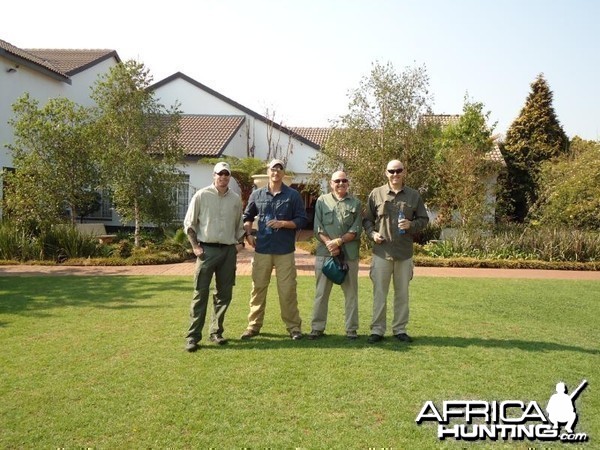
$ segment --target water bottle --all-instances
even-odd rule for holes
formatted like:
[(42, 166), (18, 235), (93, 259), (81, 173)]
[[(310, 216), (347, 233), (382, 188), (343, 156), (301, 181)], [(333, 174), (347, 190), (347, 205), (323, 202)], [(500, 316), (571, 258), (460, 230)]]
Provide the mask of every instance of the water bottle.
[(267, 225), (267, 223), (273, 219), (273, 218), (272, 214), (268, 213), (264, 215), (264, 234), (272, 234), (273, 230), (270, 226)]
[(405, 234), (405, 230), (400, 228), (400, 221), (403, 219), (405, 219), (405, 215), (401, 209), (398, 213), (398, 234), (401, 234), (399, 235)]

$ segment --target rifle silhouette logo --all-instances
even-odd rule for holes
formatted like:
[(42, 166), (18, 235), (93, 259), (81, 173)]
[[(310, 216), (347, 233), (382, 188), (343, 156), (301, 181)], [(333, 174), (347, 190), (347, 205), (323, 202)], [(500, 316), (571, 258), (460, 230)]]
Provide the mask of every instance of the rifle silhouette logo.
[(577, 414), (575, 404), (575, 400), (587, 385), (589, 383), (584, 379), (576, 389), (570, 394), (568, 394), (566, 385), (562, 382), (557, 383), (556, 388), (556, 393), (551, 396), (546, 409), (549, 419), (553, 425), (553, 429), (558, 429), (561, 422), (566, 424), (565, 430), (569, 433), (573, 433), (573, 430), (577, 421)]

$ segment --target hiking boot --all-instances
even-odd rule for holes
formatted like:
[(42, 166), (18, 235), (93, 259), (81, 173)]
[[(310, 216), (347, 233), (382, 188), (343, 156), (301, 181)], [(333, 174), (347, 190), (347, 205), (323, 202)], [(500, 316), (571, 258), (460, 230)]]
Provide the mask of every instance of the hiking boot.
[(310, 340), (315, 340), (320, 338), (324, 336), (324, 331), (317, 330), (313, 330), (308, 334), (307, 338)]
[(408, 335), (409, 334), (404, 333), (400, 333), (395, 335), (395, 338), (400, 341), (409, 343), (412, 342), (413, 342), (413, 338)]
[(228, 343), (227, 339), (223, 338), (222, 335), (216, 334), (214, 334), (210, 336), (210, 341), (218, 345), (224, 345)]
[(196, 339), (192, 338), (188, 338), (186, 341), (186, 343), (185, 350), (188, 352), (195, 352), (199, 347), (197, 342)]
[(248, 329), (244, 331), (240, 338), (242, 340), (248, 340), (258, 335), (259, 335), (259, 331), (257, 331), (250, 329)]
[(294, 340), (301, 340), (303, 337), (302, 333), (299, 331), (293, 331), (290, 333), (290, 337)]
[(375, 334), (371, 334), (368, 339), (368, 343), (377, 343), (383, 340), (385, 338), (381, 335)]

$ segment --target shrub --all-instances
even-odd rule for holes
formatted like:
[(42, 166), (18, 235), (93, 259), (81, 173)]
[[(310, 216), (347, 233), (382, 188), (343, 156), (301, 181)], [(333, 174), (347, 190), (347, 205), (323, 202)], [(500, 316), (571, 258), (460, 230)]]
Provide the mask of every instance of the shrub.
[(590, 262), (597, 261), (600, 254), (600, 233), (580, 230), (518, 225), (512, 225), (497, 229), (491, 234), (476, 231), (460, 230), (450, 239), (438, 242), (430, 242), (423, 247), (426, 256), (438, 258), (463, 257), (484, 259), (528, 260)]

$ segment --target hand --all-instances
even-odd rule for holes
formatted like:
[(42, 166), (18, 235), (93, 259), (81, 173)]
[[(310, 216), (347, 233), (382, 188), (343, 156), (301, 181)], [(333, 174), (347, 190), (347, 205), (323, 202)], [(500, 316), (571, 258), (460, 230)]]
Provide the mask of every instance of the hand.
[(284, 221), (282, 221), (275, 219), (273, 219), (267, 222), (266, 221), (266, 225), (274, 229), (279, 229), (284, 227)]
[(193, 253), (196, 255), (194, 256), (200, 257), (204, 254), (204, 250), (201, 246), (197, 246), (193, 248)]
[(341, 252), (339, 247), (336, 247), (334, 250), (330, 250), (331, 257), (332, 256), (338, 256)]
[(237, 253), (241, 252), (244, 247), (241, 243), (237, 243), (235, 246), (236, 250)]
[(385, 239), (382, 235), (377, 232), (374, 232), (373, 234), (373, 238), (375, 242), (375, 243), (380, 244), (384, 242), (385, 240)]
[(339, 250), (339, 248), (335, 240), (331, 240), (327, 241), (325, 245), (326, 245), (328, 251), (331, 253), (337, 249)]
[(401, 219), (399, 222), (399, 229), (406, 230), (408, 230), (409, 229), (411, 225), (411, 221), (407, 219)]
[(253, 235), (251, 234), (247, 236), (247, 240), (250, 246), (252, 246), (254, 248), (256, 245), (256, 237)]

